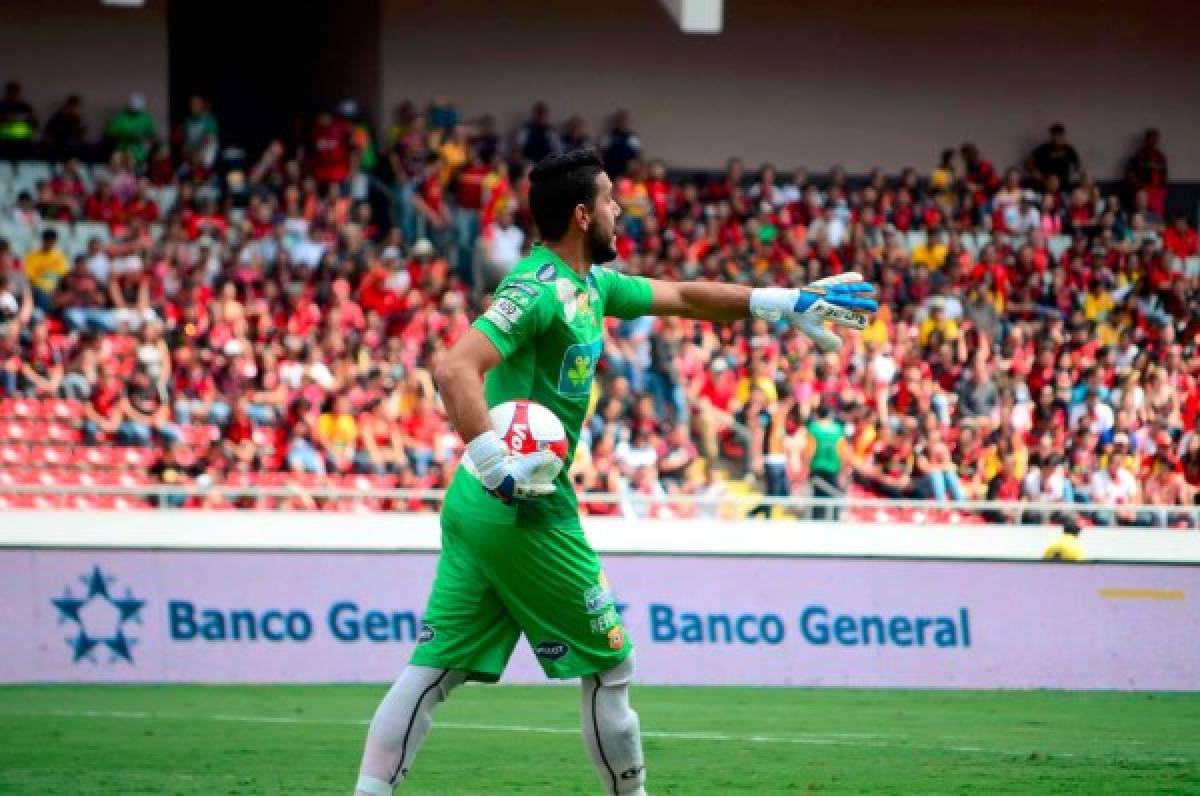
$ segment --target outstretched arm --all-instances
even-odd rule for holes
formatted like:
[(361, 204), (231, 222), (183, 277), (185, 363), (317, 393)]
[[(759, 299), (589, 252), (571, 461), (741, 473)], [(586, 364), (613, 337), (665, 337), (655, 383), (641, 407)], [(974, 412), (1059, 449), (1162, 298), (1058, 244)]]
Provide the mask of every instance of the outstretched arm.
[(863, 282), (858, 274), (846, 273), (820, 280), (804, 288), (754, 288), (715, 282), (667, 282), (650, 279), (651, 293), (650, 313), (657, 315), (676, 315), (699, 320), (726, 321), (754, 317), (774, 321), (785, 319), (793, 323), (825, 350), (834, 350), (840, 343), (840, 339), (822, 325), (825, 320), (860, 330), (866, 327), (868, 319), (865, 313), (874, 312), (878, 307), (874, 286)]
[(709, 321), (731, 321), (750, 317), (749, 301), (752, 290), (746, 286), (716, 282), (673, 282), (651, 279), (652, 299), (651, 314), (676, 316)]

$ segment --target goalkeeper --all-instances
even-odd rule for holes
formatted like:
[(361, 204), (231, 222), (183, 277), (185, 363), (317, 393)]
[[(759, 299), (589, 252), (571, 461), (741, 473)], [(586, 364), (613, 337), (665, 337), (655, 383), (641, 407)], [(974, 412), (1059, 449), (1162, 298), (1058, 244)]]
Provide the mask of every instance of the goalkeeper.
[(568, 467), (584, 419), (597, 362), (603, 350), (603, 317), (633, 318), (651, 313), (722, 322), (754, 317), (794, 324), (825, 350), (835, 350), (842, 340), (824, 322), (862, 330), (877, 307), (873, 288), (854, 273), (827, 278), (804, 289), (760, 288), (709, 282), (674, 283), (625, 275), (602, 265), (615, 259), (616, 220), (619, 214), (612, 183), (594, 152), (583, 150), (546, 158), (531, 171), (530, 207), (542, 240), (497, 288), (490, 307), (448, 353), (435, 374), (448, 416), (467, 444), (470, 466), (457, 469), (441, 513), (442, 550), (417, 646), (410, 663), (377, 708), (367, 737), (355, 796), (389, 796), (403, 780), (429, 727), (432, 709), (464, 680), (498, 681), (522, 634), (549, 678), (581, 678), (583, 741), (607, 794), (644, 794), (646, 777), (637, 715), (629, 704), (629, 688), (634, 676), (634, 653), (597, 557), (581, 530), (576, 499), (564, 466), (551, 484), (537, 475), (553, 468), (552, 452), (512, 455), (490, 423), (488, 407), (520, 398), (543, 404), (560, 418), (568, 436)]

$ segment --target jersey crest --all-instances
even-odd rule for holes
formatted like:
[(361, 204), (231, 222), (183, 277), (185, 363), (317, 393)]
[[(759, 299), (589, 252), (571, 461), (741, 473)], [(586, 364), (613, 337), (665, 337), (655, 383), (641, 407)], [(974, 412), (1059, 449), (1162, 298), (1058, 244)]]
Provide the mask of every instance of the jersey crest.
[(589, 395), (597, 363), (603, 347), (603, 339), (598, 339), (590, 343), (572, 345), (565, 350), (560, 369), (558, 388), (559, 392), (568, 395)]

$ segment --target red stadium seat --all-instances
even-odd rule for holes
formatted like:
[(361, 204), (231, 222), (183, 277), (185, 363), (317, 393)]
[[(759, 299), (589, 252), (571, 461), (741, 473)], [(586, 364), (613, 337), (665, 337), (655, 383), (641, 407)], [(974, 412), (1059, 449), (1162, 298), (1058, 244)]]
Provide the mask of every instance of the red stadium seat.
[(0, 494), (0, 509), (25, 510), (36, 508), (36, 502), (34, 496), (27, 494)]
[(73, 424), (77, 424), (82, 421), (84, 413), (82, 403), (77, 401), (58, 399), (44, 402), (43, 406), (44, 412), (43, 417)]
[(91, 446), (83, 450), (83, 456), (90, 465), (96, 468), (109, 469), (116, 469), (121, 467), (124, 462), (123, 449), (110, 446)]
[(26, 466), (31, 461), (31, 453), (29, 448), (24, 445), (9, 443), (0, 443), (0, 468), (5, 468)]
[(158, 454), (152, 449), (136, 447), (117, 448), (118, 454), (118, 467), (131, 470), (146, 470), (157, 458)]
[(43, 439), (66, 444), (80, 444), (83, 440), (82, 429), (68, 423), (52, 420), (42, 424)]

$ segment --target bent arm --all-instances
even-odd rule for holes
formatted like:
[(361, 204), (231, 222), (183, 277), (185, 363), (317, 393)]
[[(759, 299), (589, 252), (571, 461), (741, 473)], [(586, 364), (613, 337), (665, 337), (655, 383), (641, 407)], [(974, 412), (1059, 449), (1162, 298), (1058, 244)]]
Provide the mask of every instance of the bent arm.
[(479, 330), (472, 328), (464, 333), (439, 366), (434, 376), (448, 416), (453, 426), (465, 442), (470, 442), (492, 428), (484, 393), (484, 375), (501, 361), (501, 354), (494, 344)]

